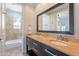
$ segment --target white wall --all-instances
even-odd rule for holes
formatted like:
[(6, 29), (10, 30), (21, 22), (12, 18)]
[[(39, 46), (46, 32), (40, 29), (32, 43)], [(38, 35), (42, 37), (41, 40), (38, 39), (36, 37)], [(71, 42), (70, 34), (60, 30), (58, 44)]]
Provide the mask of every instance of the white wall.
[(74, 6), (74, 23), (75, 35), (79, 36), (79, 3), (76, 3)]
[(36, 20), (35, 9), (29, 6), (23, 6), (23, 19), (22, 23), (24, 23), (23, 28), (24, 26), (23, 30), (24, 28), (24, 35), (25, 37), (28, 33), (28, 25), (31, 25), (32, 31), (32, 32), (36, 32)]
[(0, 4), (0, 34), (1, 32), (1, 2)]
[(3, 39), (2, 32), (2, 19), (1, 21), (2, 17), (2, 12), (1, 11), (2, 11), (1, 7), (2, 9), (1, 4), (0, 2), (0, 37), (2, 39)]
[(42, 3), (38, 4), (38, 6), (36, 8), (36, 14), (38, 14), (42, 12), (56, 4), (57, 3)]

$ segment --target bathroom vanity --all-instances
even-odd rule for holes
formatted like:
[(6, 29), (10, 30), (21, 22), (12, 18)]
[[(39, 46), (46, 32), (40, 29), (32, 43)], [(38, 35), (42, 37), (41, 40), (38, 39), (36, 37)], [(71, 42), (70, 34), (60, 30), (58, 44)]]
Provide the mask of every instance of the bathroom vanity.
[(72, 56), (76, 55), (77, 57), (79, 54), (79, 49), (78, 51), (79, 43), (68, 41), (69, 42), (59, 41), (54, 38), (49, 37), (40, 35), (41, 36), (37, 35), (28, 35), (26, 39), (27, 53), (28, 51), (28, 47), (32, 50), (39, 56), (68, 56), (68, 55)]
[[(73, 10), (74, 12), (74, 4), (72, 3), (66, 3), (68, 4), (64, 3), (66, 4), (60, 3), (56, 4), (55, 6), (53, 6), (45, 11), (37, 15), (37, 33), (40, 32), (45, 33), (43, 32), (48, 33), (55, 33), (59, 34), (57, 33), (62, 34), (66, 34), (70, 35), (68, 34), (73, 35), (74, 33), (74, 20), (73, 16), (74, 18), (73, 14), (74, 16)], [(65, 56), (72, 55), (70, 56), (76, 55), (76, 56), (78, 55), (79, 57), (79, 42), (74, 42), (73, 40), (73, 43), (70, 39), (68, 42), (66, 38), (65, 40), (67, 41), (63, 41), (63, 39), (61, 40), (58, 39), (60, 38), (57, 38), (46, 36), (34, 34), (32, 35), (27, 35), (26, 40), (27, 51), (28, 53), (28, 48), (29, 48), (34, 51), (37, 55), (42, 56)], [(62, 35), (61, 37), (63, 38)]]

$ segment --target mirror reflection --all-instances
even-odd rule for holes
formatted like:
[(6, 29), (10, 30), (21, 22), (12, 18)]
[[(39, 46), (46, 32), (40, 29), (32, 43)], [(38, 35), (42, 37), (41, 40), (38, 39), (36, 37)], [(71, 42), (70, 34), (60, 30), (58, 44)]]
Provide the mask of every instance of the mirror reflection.
[(53, 9), (52, 9), (49, 11), (43, 14), (38, 17), (38, 30), (49, 31), (69, 31), (69, 4), (63, 4), (59, 6)]

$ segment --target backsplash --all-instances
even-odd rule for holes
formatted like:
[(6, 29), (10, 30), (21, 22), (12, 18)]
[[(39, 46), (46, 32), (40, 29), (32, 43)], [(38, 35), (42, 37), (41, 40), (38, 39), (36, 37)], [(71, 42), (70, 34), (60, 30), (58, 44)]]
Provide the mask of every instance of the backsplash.
[(74, 35), (62, 34), (50, 33), (49, 33), (37, 32), (43, 35), (48, 35), (48, 36), (57, 38), (58, 35), (61, 35), (65, 37), (65, 38), (69, 38), (67, 39), (71, 41), (76, 41), (77, 42), (78, 41), (79, 43), (79, 36)]

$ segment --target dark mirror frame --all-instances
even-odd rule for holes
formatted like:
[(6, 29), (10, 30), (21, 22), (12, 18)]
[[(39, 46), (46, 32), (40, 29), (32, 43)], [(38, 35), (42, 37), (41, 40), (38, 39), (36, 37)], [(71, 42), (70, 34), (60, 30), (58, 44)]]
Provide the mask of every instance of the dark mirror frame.
[(73, 36), (74, 32), (74, 4), (73, 3), (69, 3), (69, 31), (51, 31), (39, 30), (38, 27), (39, 29), (38, 24), (39, 22), (38, 21), (39, 20), (38, 17), (43, 14), (53, 9), (58, 7), (63, 4), (65, 3), (60, 3), (56, 4), (55, 6), (53, 6), (50, 8), (39, 14), (37, 16), (37, 32), (42, 32), (53, 33), (66, 34), (72, 34)]

